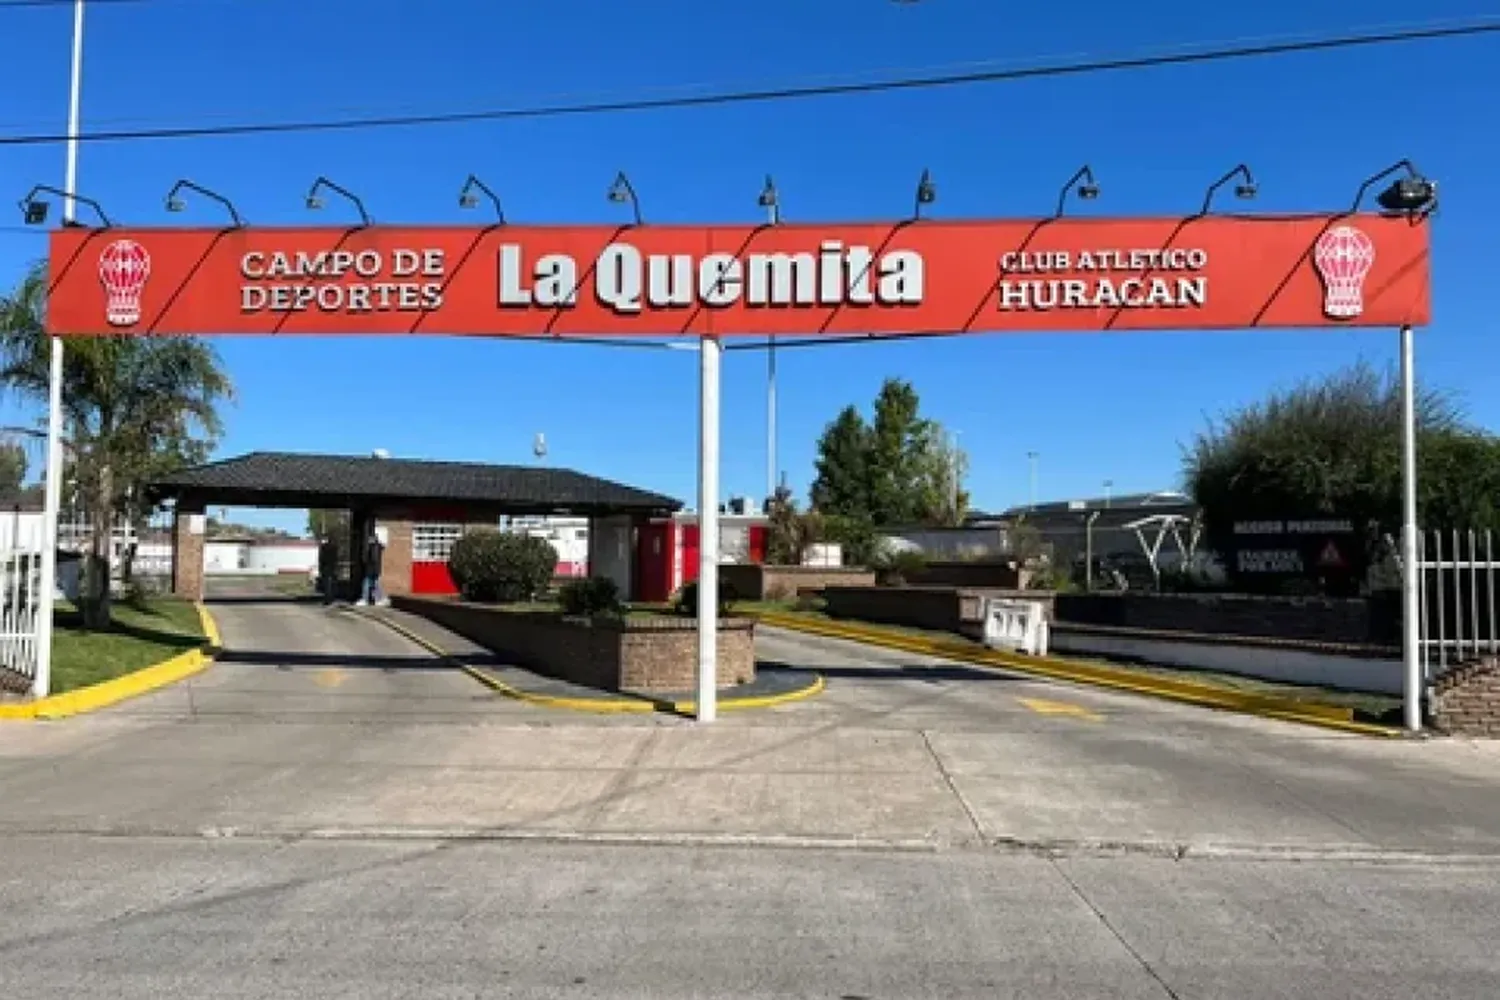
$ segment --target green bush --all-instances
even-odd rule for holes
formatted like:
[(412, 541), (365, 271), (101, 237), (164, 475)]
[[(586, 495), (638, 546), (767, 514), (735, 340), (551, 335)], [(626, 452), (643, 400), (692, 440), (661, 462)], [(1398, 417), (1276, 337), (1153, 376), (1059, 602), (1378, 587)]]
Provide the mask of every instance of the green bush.
[(618, 615), (622, 609), (618, 585), (614, 580), (604, 577), (593, 577), (565, 583), (560, 589), (558, 597), (562, 611), (568, 615), (586, 617), (597, 615)]
[[(679, 614), (695, 618), (698, 612), (698, 583), (694, 581), (683, 585), (674, 602), (674, 608)], [(740, 597), (735, 589), (721, 580), (718, 595), (719, 613), (721, 617), (729, 614), (733, 604)]]
[(926, 566), (926, 559), (920, 551), (907, 549), (897, 550), (886, 549), (878, 553), (873, 562), (878, 584), (882, 586), (905, 586), (909, 577)]
[(477, 529), (464, 534), (455, 543), (447, 565), (463, 599), (479, 602), (510, 603), (531, 600), (545, 591), (555, 570), (558, 556), (554, 547), (544, 539), (502, 532), (494, 529)]

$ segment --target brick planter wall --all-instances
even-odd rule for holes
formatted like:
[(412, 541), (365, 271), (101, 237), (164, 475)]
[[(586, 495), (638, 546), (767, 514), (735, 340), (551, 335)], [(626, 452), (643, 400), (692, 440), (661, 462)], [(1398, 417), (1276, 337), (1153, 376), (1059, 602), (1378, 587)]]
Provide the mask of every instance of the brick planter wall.
[(766, 566), (755, 564), (732, 564), (719, 567), (721, 586), (732, 586), (740, 599), (755, 601), (789, 599), (806, 589), (821, 589), (832, 586), (874, 586), (875, 574), (873, 570), (856, 567)]
[(869, 587), (828, 587), (823, 591), (827, 613), (831, 617), (958, 633), (978, 638), (982, 627), (981, 615), (982, 601), (985, 597), (1038, 601), (1044, 605), (1048, 621), (1052, 619), (1053, 593), (1045, 591), (1019, 591), (994, 588), (963, 588), (923, 586)]
[[(488, 649), (507, 662), (546, 675), (606, 691), (678, 692), (691, 690), (696, 682), (697, 647), (696, 624), (693, 619), (666, 617), (590, 621), (542, 611), (513, 611), (451, 599), (392, 596), (393, 606), (424, 617)], [(718, 687), (734, 687), (755, 680), (754, 621), (734, 618), (720, 623), (718, 639)]]
[(1449, 734), (1500, 738), (1500, 659), (1488, 657), (1452, 668), (1434, 683), (1431, 712), (1436, 728)]

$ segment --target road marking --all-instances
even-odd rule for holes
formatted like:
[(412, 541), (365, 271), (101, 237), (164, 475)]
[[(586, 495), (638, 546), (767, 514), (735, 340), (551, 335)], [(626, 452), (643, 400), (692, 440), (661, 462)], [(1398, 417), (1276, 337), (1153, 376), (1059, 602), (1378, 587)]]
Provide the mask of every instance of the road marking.
[(1028, 709), (1039, 714), (1067, 716), (1096, 722), (1103, 721), (1103, 716), (1079, 705), (1064, 702), (1033, 698), (1018, 698), (1019, 702)]
[(337, 668), (326, 668), (316, 672), (315, 681), (319, 686), (331, 688), (339, 686), (347, 679), (348, 675), (344, 670)]

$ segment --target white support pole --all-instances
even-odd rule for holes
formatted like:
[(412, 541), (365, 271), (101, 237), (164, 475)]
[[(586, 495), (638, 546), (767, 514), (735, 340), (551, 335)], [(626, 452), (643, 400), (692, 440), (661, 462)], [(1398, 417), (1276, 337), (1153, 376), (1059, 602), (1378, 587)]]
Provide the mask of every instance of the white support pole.
[(1423, 673), (1420, 647), (1418, 539), (1414, 348), (1412, 327), (1403, 325), (1400, 332), (1402, 511), (1401, 557), (1404, 684), (1404, 723), (1409, 732), (1420, 732), (1422, 728)]
[[(58, 541), (63, 471), (62, 427), (62, 389), (64, 366), (64, 346), (61, 336), (50, 337), (47, 450), (41, 568), (37, 606), (37, 658), (31, 693), (37, 699), (49, 695), (53, 644), (53, 624), (57, 578), (56, 554)], [(76, 217), (76, 194), (81, 100), (85, 0), (75, 0), (64, 190), (68, 196), (64, 203), (64, 220), (71, 223)]]
[(717, 663), (718, 611), (720, 425), (720, 375), (722, 346), (715, 336), (704, 336), (700, 346), (700, 399), (699, 498), (698, 641), (696, 720), (710, 723), (717, 717)]
[[(767, 499), (775, 496), (779, 485), (777, 451), (777, 373), (776, 340), (773, 334), (769, 339), (767, 353)], [(768, 207), (768, 222), (772, 227), (780, 224), (779, 204), (774, 197)]]
[(767, 356), (767, 499), (774, 497), (778, 488), (777, 448), (777, 389), (776, 385), (777, 369), (775, 338), (770, 339)]

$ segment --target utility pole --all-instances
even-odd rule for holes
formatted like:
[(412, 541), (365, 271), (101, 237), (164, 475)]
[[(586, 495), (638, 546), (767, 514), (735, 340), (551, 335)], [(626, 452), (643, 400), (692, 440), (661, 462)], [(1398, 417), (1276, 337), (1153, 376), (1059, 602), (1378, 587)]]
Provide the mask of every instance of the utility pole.
[(949, 450), (951, 485), (951, 502), (954, 526), (961, 526), (963, 522), (963, 513), (960, 509), (960, 503), (961, 485), (960, 480), (961, 458), (958, 441), (960, 431), (954, 430), (950, 431)]
[(1029, 465), (1030, 493), (1029, 510), (1034, 512), (1037, 504), (1037, 489), (1039, 452), (1030, 450), (1027, 454)]
[[(768, 340), (767, 355), (767, 499), (775, 498), (778, 487), (777, 430), (777, 371), (776, 340), (774, 334)], [(759, 204), (767, 210), (767, 225), (776, 226), (781, 222), (779, 195), (769, 175), (759, 199)]]

